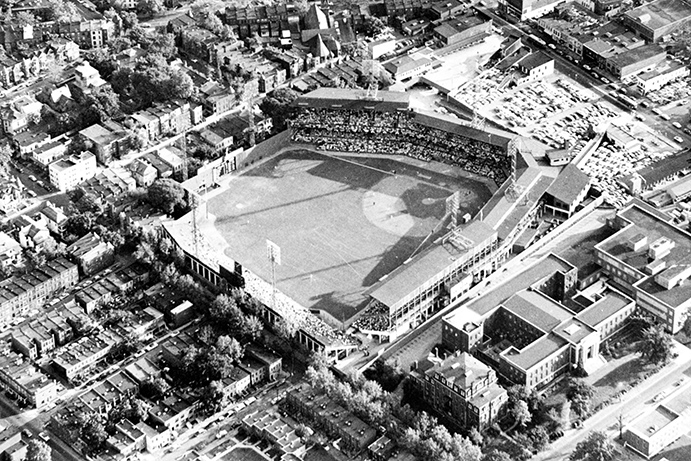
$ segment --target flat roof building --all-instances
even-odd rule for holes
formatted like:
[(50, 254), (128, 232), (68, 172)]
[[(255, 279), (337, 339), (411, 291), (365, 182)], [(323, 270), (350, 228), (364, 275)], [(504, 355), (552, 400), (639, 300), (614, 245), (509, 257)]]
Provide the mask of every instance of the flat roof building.
[(653, 42), (659, 41), (662, 37), (671, 33), (691, 20), (691, 4), (683, 0), (656, 0), (637, 7), (624, 13), (623, 18), (626, 25), (648, 41)]
[(628, 294), (634, 297), (639, 308), (654, 316), (670, 332), (675, 335), (683, 326), (686, 312), (691, 302), (691, 235), (639, 204), (634, 202), (618, 212), (608, 223), (617, 232), (595, 246), (596, 261), (615, 282)]

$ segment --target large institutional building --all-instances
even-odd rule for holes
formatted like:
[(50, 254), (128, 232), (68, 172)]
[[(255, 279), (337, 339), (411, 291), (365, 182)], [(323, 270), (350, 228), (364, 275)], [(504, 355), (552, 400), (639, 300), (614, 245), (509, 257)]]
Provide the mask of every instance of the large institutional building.
[(475, 427), (481, 429), (492, 424), (501, 416), (508, 398), (506, 390), (499, 385), (497, 376), (495, 371), (466, 352), (460, 353), (448, 357), (438, 365), (428, 361), (411, 372), (414, 384), (421, 392), (422, 399), (429, 404), (438, 413), (445, 415), (458, 426), (466, 428)]
[(682, 328), (691, 300), (691, 234), (670, 223), (671, 218), (638, 201), (634, 201), (615, 213), (607, 223), (612, 235), (594, 246), (594, 266), (583, 273), (584, 279), (578, 280), (578, 268), (558, 256), (551, 254), (505, 283), (494, 288), (443, 318), (442, 341), (446, 349), (472, 353), (511, 382), (524, 385), (529, 389), (543, 387), (562, 374), (577, 367), (589, 373), (601, 364), (599, 353), (600, 345), (621, 327), (634, 311), (639, 310), (651, 316), (670, 333), (676, 333)]

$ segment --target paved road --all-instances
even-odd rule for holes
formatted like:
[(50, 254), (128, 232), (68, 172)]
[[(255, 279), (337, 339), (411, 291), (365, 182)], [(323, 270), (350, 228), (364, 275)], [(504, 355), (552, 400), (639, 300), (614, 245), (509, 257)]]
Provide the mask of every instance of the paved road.
[[(557, 440), (545, 451), (537, 455), (535, 459), (539, 461), (554, 461), (566, 459), (573, 451), (578, 443), (586, 438), (591, 431), (605, 431), (612, 437), (619, 437), (618, 418), (622, 414), (624, 424), (626, 424), (657, 405), (652, 399), (664, 390), (671, 392), (676, 390), (688, 393), (691, 386), (691, 350), (676, 342), (675, 351), (680, 355), (662, 370), (626, 393), (619, 402), (607, 407), (585, 421), (581, 429), (567, 431), (564, 437)], [(674, 386), (683, 377), (687, 378), (682, 388)]]

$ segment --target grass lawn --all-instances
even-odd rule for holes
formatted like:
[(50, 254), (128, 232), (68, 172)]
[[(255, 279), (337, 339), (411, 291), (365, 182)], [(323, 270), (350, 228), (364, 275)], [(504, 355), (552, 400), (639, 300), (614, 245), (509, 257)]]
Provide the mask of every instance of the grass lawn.
[[(589, 376), (582, 379), (593, 387), (596, 391), (591, 401), (590, 409), (595, 409), (601, 404), (613, 398), (620, 392), (631, 387), (640, 380), (655, 367), (644, 362), (635, 351), (637, 336), (628, 331), (618, 334), (611, 340), (613, 356), (605, 357), (607, 363)], [(548, 406), (560, 406), (566, 399), (565, 395), (568, 389), (568, 379), (564, 379), (552, 388), (545, 396), (545, 401)]]

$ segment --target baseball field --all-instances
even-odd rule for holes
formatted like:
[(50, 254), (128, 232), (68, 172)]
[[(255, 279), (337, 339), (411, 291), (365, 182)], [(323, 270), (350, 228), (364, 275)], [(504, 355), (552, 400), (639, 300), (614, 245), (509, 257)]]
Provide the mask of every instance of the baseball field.
[(234, 178), (228, 190), (209, 200), (208, 209), (215, 219), (214, 225), (227, 242), (226, 255), (267, 281), (272, 279), (271, 265), (267, 259), (266, 239), (280, 246), (282, 264), (275, 266), (276, 287), (282, 292), (309, 309), (325, 311), (338, 320), (347, 320), (365, 307), (369, 288), (409, 258), (423, 243), (427, 245), (448, 230), (442, 223), (446, 210), (445, 199), (460, 190), (462, 215), (466, 212), (473, 214), (490, 198), (493, 191), (483, 182), (447, 165), (422, 163), (405, 157), (397, 158), (327, 155), (305, 150), (294, 150), (276, 156)]

